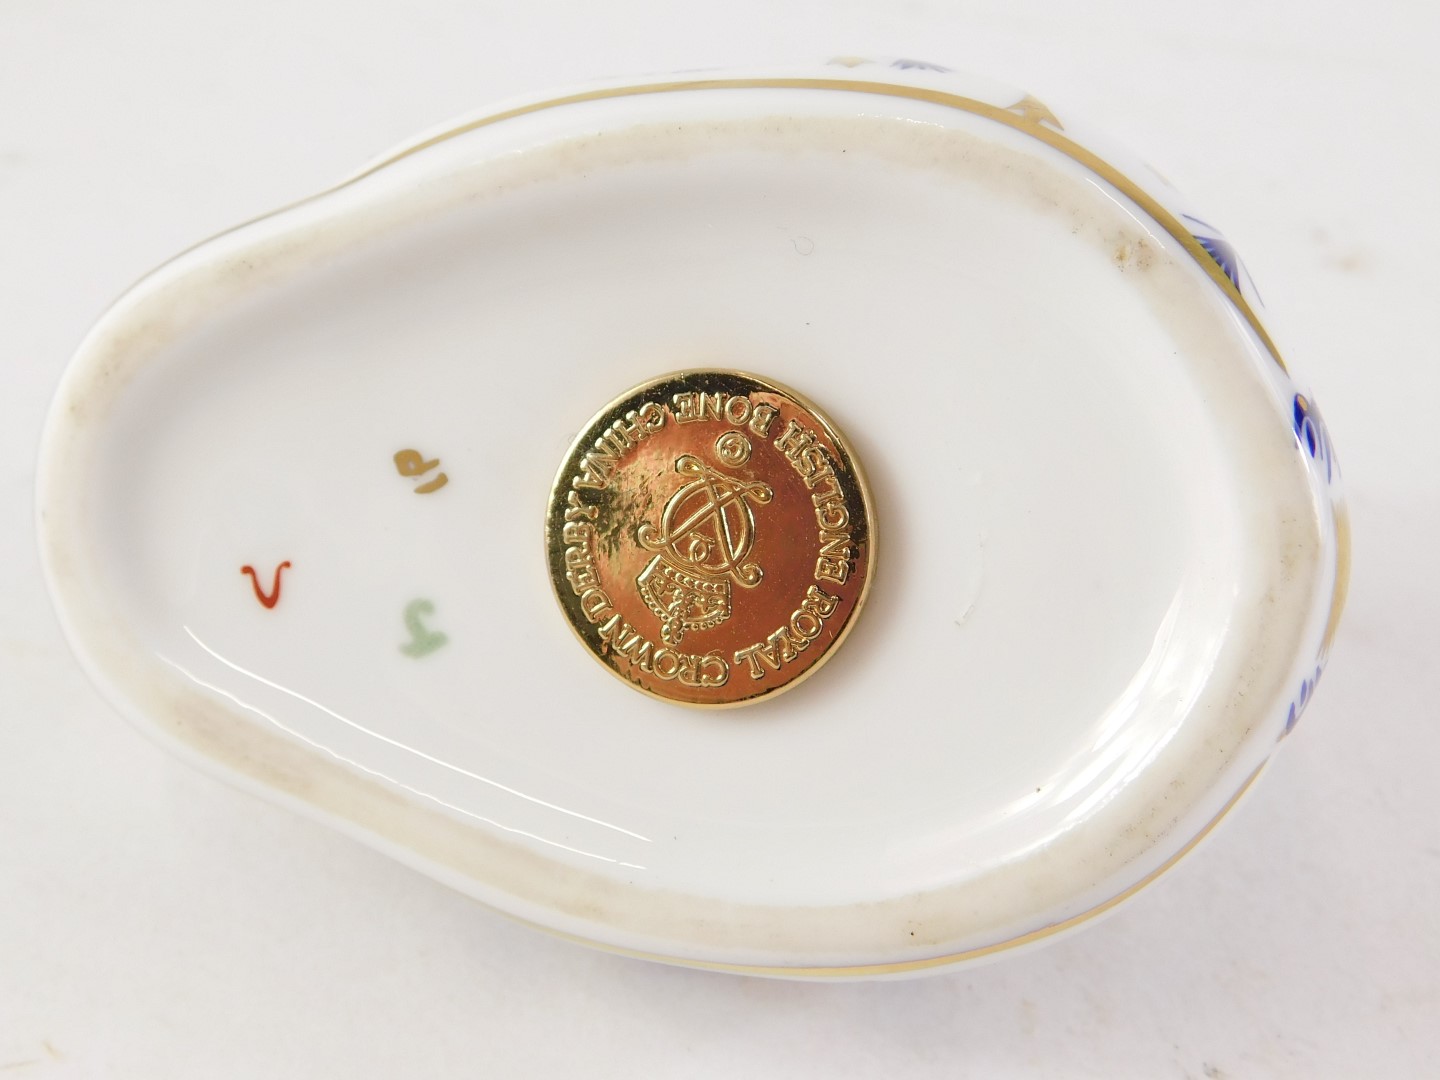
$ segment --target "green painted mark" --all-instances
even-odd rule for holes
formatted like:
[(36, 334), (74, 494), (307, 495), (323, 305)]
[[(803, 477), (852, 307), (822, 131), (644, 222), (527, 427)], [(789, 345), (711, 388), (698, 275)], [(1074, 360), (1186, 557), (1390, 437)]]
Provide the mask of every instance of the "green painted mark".
[(423, 624), (421, 617), (433, 614), (435, 609), (433, 603), (426, 599), (420, 598), (411, 601), (405, 608), (404, 615), (406, 627), (413, 639), (400, 647), (401, 651), (412, 658), (420, 658), (444, 646), (448, 641), (447, 634), (430, 630)]

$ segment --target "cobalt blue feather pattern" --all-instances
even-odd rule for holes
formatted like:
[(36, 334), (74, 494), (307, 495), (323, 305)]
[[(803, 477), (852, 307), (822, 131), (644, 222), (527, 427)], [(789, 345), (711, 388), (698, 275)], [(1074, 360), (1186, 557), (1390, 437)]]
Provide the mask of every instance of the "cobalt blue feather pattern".
[(914, 70), (929, 71), (948, 74), (952, 73), (952, 69), (930, 62), (905, 58), (893, 60), (891, 67), (901, 70)]
[(1320, 679), (1323, 669), (1317, 666), (1312, 676), (1303, 680), (1297, 699), (1291, 702), (1285, 726), (1281, 736), (1282, 738), (1291, 732), (1309, 702)]
[(1234, 246), (1214, 226), (1189, 214), (1182, 214), (1181, 217), (1199, 227), (1200, 231), (1192, 232), (1192, 236), (1213, 260), (1236, 289), (1243, 294), (1242, 275), (1248, 282), (1250, 290), (1258, 301), (1260, 297), (1252, 279), (1244, 266)]
[(1323, 466), (1327, 483), (1333, 481), (1334, 459), (1328, 431), (1318, 409), (1304, 395), (1296, 393), (1293, 402), (1293, 428), (1301, 446), (1316, 463)]
[(1202, 247), (1214, 260), (1238, 290), (1240, 286), (1239, 260), (1234, 248), (1229, 242), (1215, 237), (1206, 237), (1196, 235), (1196, 239)]

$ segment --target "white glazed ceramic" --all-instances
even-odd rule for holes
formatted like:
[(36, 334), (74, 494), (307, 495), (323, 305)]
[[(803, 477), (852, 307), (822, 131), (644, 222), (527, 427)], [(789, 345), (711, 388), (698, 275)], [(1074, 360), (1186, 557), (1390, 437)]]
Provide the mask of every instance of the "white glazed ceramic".
[[(134, 722), (194, 762), (375, 846), (511, 915), (590, 943), (678, 963), (800, 977), (921, 971), (1035, 942), (1110, 909), (1190, 849), (1249, 785), (1314, 689), (1343, 599), (1347, 541), (1329, 436), (1263, 329), (1255, 288), (1228, 242), (1154, 172), (1023, 93), (920, 65), (848, 60), (812, 71), (648, 78), (513, 103), (423, 136), (329, 191), (195, 247), (142, 280), (93, 329), (63, 379), (45, 437), (39, 485), (41, 547), (65, 630), (91, 676)], [(631, 385), (686, 366), (748, 369), (807, 393), (844, 429), (869, 474), (879, 541), (871, 599), (841, 654), (803, 688), (737, 713), (687, 710), (639, 695), (607, 675), (577, 646), (551, 595), (540, 537), (549, 484), (570, 441), (598, 408)]]

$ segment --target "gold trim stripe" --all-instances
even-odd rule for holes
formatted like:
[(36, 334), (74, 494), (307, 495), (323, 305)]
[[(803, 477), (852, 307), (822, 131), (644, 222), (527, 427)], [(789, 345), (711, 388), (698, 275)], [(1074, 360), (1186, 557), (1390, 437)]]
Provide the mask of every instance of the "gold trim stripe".
[(1348, 597), (1351, 568), (1351, 534), (1350, 517), (1347, 505), (1331, 496), (1336, 545), (1336, 568), (1331, 600), (1331, 605), (1321, 646), (1322, 663), (1328, 658)]
[(953, 93), (923, 87), (848, 79), (808, 78), (731, 78), (675, 81), (595, 89), (526, 104), (473, 120), (414, 144), (373, 165), (339, 186), (347, 186), (399, 161), (458, 136), (511, 119), (567, 105), (672, 92), (750, 89), (830, 90), (909, 99), (958, 109), (1020, 131), (1061, 152), (1109, 183), (1137, 205), (1178, 242), (1232, 302), (1278, 366), (1289, 371), (1273, 341), (1244, 296), (1188, 229), (1153, 197), (1110, 164), (1060, 132), (1044, 125), (1044, 117), (1031, 108), (1018, 113), (1010, 110), (1033, 100), (1027, 97), (1007, 109)]

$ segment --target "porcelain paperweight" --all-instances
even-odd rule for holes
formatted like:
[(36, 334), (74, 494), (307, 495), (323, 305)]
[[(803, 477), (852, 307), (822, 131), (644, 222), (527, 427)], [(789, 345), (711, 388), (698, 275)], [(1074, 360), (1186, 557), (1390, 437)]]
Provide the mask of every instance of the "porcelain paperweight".
[(1345, 593), (1348, 536), (1337, 467), (1321, 414), (1266, 331), (1259, 293), (1228, 239), (1149, 167), (1028, 94), (915, 63), (849, 59), (811, 70), (675, 76), (605, 84), (509, 103), (417, 138), (332, 189), (189, 249), (132, 287), (85, 339), (60, 385), (41, 451), (38, 524), (48, 580), (68, 638), (91, 677), (134, 723), (196, 764), (386, 852), (511, 916), (589, 944), (678, 964), (786, 976), (892, 975), (937, 969), (1048, 939), (1110, 910), (1188, 852), (1241, 796), (1295, 722), (1319, 680)]

